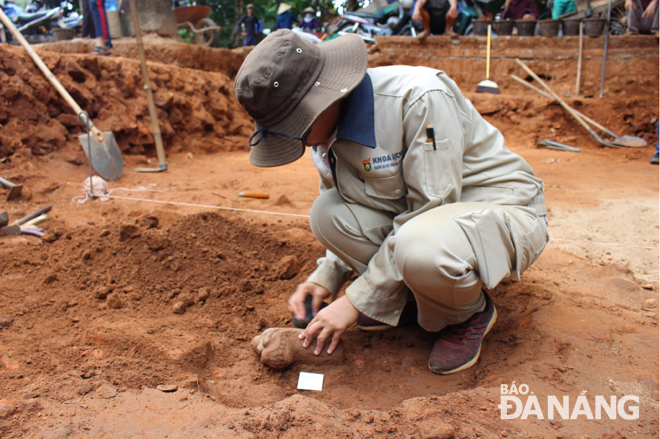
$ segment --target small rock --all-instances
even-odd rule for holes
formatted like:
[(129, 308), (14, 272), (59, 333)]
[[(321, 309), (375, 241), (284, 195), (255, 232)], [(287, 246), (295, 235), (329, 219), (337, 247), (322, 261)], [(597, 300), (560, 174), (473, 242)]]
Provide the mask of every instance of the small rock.
[(644, 289), (653, 291), (654, 290), (654, 286), (651, 284), (646, 284), (642, 286), (643, 289), (644, 287)]
[(291, 255), (283, 257), (277, 264), (275, 268), (275, 272), (278, 277), (282, 279), (290, 279), (294, 277), (298, 274), (299, 270), (299, 265), (295, 256)]
[(188, 306), (185, 302), (181, 301), (178, 301), (174, 303), (173, 308), (173, 312), (176, 314), (184, 314)]
[(12, 323), (12, 319), (5, 317), (1, 317), (0, 320), (0, 328), (5, 329), (10, 327)]
[(370, 424), (374, 422), (374, 418), (373, 414), (369, 413), (363, 417), (364, 421), (366, 424)]
[(94, 298), (102, 300), (106, 298), (110, 292), (110, 291), (108, 287), (104, 285), (100, 285), (95, 289), (94, 294)]
[(125, 241), (139, 237), (141, 233), (140, 229), (134, 224), (130, 224), (124, 223), (119, 226), (119, 241)]
[(103, 229), (99, 234), (99, 238), (102, 238), (107, 236), (111, 234), (110, 230), (106, 229)]
[(120, 309), (124, 307), (124, 303), (118, 293), (112, 293), (107, 296), (106, 302), (109, 308), (114, 309)]
[(655, 299), (651, 298), (645, 301), (644, 306), (645, 309), (652, 309), (657, 307), (657, 303)]
[(105, 384), (104, 384), (96, 390), (95, 394), (96, 392), (97, 397), (104, 399), (109, 399), (115, 397), (117, 394), (117, 390), (113, 387), (109, 385)]
[(43, 282), (45, 286), (46, 285), (50, 284), (58, 279), (58, 277), (56, 273), (49, 273), (45, 278)]
[(178, 386), (173, 384), (169, 385), (159, 385), (155, 388), (158, 390), (164, 392), (174, 392), (178, 390)]
[(210, 295), (209, 288), (205, 287), (203, 287), (198, 290), (197, 297), (198, 301), (203, 302), (207, 300)]
[(504, 431), (500, 431), (502, 432), (500, 433), (502, 437), (506, 437), (508, 436), (508, 432), (506, 430), (502, 430)]
[(16, 404), (12, 401), (8, 400), (0, 400), (0, 419), (5, 418), (11, 415), (16, 412), (17, 408)]
[(240, 281), (239, 280), (238, 287), (241, 292), (247, 292), (253, 289), (253, 286), (251, 282), (247, 279), (244, 279)]
[(251, 304), (246, 304), (245, 306), (247, 310), (254, 310), (255, 306)]
[(423, 439), (451, 439), (455, 437), (455, 432), (454, 428), (447, 424), (440, 422), (428, 420), (426, 421), (422, 421), (419, 425), (419, 430), (420, 434)]

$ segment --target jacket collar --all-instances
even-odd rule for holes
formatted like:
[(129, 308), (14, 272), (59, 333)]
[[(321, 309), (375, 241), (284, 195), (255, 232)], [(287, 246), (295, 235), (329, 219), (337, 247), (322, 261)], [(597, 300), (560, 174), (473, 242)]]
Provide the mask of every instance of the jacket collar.
[(362, 81), (350, 94), (343, 102), (342, 113), (337, 132), (337, 139), (352, 141), (373, 149), (377, 147), (375, 135), (374, 114), (374, 99), (372, 82), (368, 73), (367, 73)]

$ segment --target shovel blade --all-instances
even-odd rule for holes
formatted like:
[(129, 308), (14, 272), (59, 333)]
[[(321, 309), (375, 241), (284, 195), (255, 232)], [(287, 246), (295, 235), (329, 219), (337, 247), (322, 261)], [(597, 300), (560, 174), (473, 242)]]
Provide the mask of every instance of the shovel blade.
[(113, 133), (108, 131), (102, 133), (105, 141), (101, 142), (92, 134), (84, 134), (79, 136), (82, 148), (90, 161), (93, 167), (100, 176), (106, 180), (115, 181), (121, 177), (123, 170), (123, 161), (122, 156)]
[(643, 139), (639, 137), (632, 136), (626, 135), (622, 135), (624, 136), (617, 137), (612, 141), (614, 144), (625, 147), (637, 148), (646, 147), (648, 143)]

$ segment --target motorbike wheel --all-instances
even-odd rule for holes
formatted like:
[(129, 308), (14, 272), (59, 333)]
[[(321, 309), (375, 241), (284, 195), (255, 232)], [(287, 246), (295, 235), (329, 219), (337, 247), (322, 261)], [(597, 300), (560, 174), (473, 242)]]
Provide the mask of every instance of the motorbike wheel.
[[(625, 8), (625, 2), (620, 2), (618, 3), (614, 3), (612, 8), (611, 15), (611, 19), (609, 29), (610, 35), (623, 35), (627, 30), (627, 26), (628, 12)], [(607, 11), (605, 11), (602, 18), (607, 18)]]

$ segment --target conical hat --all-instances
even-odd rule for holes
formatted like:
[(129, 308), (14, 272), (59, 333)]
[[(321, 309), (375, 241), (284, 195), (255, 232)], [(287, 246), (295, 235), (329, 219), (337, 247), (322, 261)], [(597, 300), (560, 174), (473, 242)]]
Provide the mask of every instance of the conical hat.
[(291, 9), (292, 7), (292, 6), (286, 3), (280, 3), (277, 11), (277, 15), (279, 15)]

